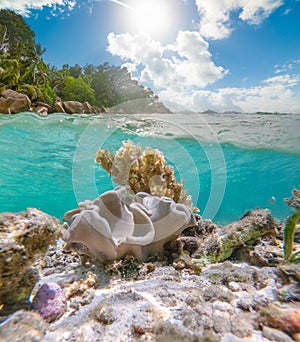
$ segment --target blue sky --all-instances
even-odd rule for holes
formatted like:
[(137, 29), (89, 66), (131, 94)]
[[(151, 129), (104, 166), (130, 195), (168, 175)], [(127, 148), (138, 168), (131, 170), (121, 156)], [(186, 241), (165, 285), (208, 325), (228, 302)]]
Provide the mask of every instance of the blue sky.
[(60, 67), (64, 64), (72, 65), (76, 64), (83, 65), (90, 63), (97, 65), (107, 61), (111, 64), (125, 65), (139, 82), (152, 88), (161, 100), (173, 101), (195, 111), (202, 111), (209, 108), (219, 111), (234, 110), (248, 112), (264, 111), (300, 113), (300, 0), (292, 0), (122, 0), (0, 0), (0, 8), (10, 8), (21, 14), (36, 34), (36, 40), (47, 50), (43, 57), (45, 62)]

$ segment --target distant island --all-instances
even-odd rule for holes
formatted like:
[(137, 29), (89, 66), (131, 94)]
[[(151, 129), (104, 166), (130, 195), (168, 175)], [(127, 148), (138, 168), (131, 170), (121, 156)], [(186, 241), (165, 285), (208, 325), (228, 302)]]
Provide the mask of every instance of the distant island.
[(108, 63), (97, 65), (87, 64), (83, 67), (77, 64), (73, 66), (66, 64), (59, 69), (44, 62), (42, 56), (45, 51), (35, 40), (35, 34), (20, 15), (10, 10), (1, 9), (0, 15), (0, 113), (7, 114), (12, 114), (25, 111), (32, 111), (44, 115), (54, 112), (77, 113), (99, 113), (106, 112), (111, 108), (126, 102), (146, 99), (147, 111), (170, 112), (162, 103), (158, 102), (158, 98), (151, 89), (146, 88), (133, 79), (127, 69), (123, 67), (113, 66)]

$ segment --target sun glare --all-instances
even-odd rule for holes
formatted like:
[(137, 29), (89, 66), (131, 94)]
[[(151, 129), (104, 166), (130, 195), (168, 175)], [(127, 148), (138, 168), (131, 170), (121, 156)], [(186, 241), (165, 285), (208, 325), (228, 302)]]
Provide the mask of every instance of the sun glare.
[(161, 38), (169, 33), (174, 25), (174, 19), (175, 15), (174, 10), (174, 6), (172, 9), (172, 1), (168, 0), (138, 0), (133, 3), (132, 7), (132, 11), (129, 12), (128, 22), (132, 30), (136, 32), (141, 31), (145, 32), (149, 34), (154, 38)]

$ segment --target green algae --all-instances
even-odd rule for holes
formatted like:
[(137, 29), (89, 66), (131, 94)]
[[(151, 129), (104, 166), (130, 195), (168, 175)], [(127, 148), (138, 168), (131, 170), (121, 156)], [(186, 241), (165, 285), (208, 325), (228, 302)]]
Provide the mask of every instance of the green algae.
[(284, 230), (284, 243), (283, 247), (284, 251), (284, 257), (286, 261), (294, 262), (296, 261), (300, 261), (300, 250), (297, 251), (293, 253), (294, 237), (296, 229), (297, 222), (299, 221), (300, 217), (300, 210), (293, 214), (287, 219)]
[(300, 220), (300, 190), (294, 189), (292, 192), (293, 196), (289, 199), (285, 199), (289, 206), (295, 210), (293, 214), (289, 216), (285, 224), (284, 231), (284, 245), (283, 243), (284, 257), (285, 261), (291, 262), (295, 262), (300, 261), (300, 250), (293, 253), (294, 242), (294, 238), (298, 221)]

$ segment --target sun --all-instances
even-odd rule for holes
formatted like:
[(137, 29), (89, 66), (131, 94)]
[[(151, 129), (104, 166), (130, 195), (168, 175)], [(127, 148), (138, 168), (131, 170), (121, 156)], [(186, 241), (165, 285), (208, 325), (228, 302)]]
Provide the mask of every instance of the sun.
[(174, 27), (174, 21), (175, 15), (174, 10), (174, 6), (172, 6), (172, 0), (136, 0), (132, 5), (131, 10), (128, 17), (128, 24), (130, 25), (131, 31), (148, 33), (150, 35), (154, 38), (161, 38), (169, 33)]

